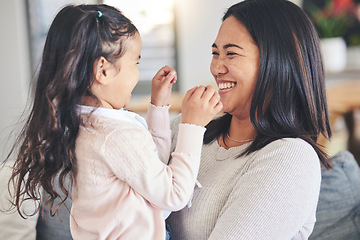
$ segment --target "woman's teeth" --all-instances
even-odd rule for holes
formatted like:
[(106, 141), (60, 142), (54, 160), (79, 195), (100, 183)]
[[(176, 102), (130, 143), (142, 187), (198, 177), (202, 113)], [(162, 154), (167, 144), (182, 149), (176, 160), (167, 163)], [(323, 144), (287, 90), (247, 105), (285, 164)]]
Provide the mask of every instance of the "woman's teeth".
[(235, 83), (233, 82), (229, 83), (231, 82), (226, 82), (228, 83), (219, 83), (219, 85), (218, 86), (220, 90), (224, 89), (228, 89), (234, 87), (235, 85)]

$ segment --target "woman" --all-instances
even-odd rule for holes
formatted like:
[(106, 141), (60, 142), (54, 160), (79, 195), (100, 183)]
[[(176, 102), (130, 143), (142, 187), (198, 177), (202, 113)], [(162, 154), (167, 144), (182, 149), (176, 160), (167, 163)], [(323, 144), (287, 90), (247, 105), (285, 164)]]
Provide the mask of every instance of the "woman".
[[(331, 132), (328, 120), (324, 81), (324, 74), (319, 47), (319, 39), (312, 24), (304, 12), (293, 3), (283, 0), (247, 0), (230, 7), (223, 17), (223, 21), (212, 48), (213, 56), (210, 69), (218, 86), (225, 114), (209, 123), (205, 134), (198, 180), (203, 187), (196, 187), (192, 201), (192, 207), (173, 213), (168, 220), (175, 239), (252, 239), (274, 239), (278, 240), (307, 239), (313, 230), (321, 178), (321, 162), (326, 168), (330, 168), (327, 156), (316, 143), (319, 133), (330, 138)], [(174, 138), (178, 130), (174, 127)], [(175, 127), (178, 119), (173, 122)]]

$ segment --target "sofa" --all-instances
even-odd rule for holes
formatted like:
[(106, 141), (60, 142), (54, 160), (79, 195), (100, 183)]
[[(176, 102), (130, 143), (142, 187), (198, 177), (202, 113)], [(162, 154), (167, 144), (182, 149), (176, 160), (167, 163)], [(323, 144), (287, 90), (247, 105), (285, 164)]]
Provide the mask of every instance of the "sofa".
[(309, 239), (312, 240), (360, 240), (360, 171), (359, 166), (353, 155), (348, 151), (341, 151), (332, 158), (333, 169), (330, 171), (323, 169), (322, 176), (322, 180), (319, 200), (317, 210), (317, 220), (312, 234)]
[[(319, 201), (317, 209), (317, 221), (309, 240), (360, 240), (360, 169), (358, 164), (353, 155), (348, 150), (343, 150), (331, 158), (333, 169), (329, 171), (324, 169), (322, 171), (322, 180)], [(69, 198), (60, 209), (59, 213), (59, 217), (51, 217), (47, 206), (44, 210), (44, 218), (39, 214), (36, 225), (36, 240), (63, 240), (72, 239), (69, 227), (69, 214), (71, 207), (71, 201)]]

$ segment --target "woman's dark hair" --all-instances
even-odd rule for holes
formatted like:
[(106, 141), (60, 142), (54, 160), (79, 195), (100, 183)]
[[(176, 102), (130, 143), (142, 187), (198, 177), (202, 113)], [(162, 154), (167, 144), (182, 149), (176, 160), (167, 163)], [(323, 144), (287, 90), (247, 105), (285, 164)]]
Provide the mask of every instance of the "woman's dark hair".
[[(254, 42), (259, 47), (260, 55), (259, 72), (250, 110), (250, 119), (257, 132), (257, 137), (246, 150), (243, 154), (249, 154), (280, 138), (302, 138), (313, 146), (324, 166), (330, 168), (327, 155), (317, 143), (317, 139), (320, 133), (329, 139), (331, 135), (331, 131), (328, 116), (324, 79), (324, 73), (318, 35), (310, 20), (300, 7), (286, 0), (246, 0), (230, 7), (223, 17), (223, 21), (232, 15), (246, 27)], [(227, 113), (225, 115), (213, 121), (208, 124), (204, 139), (205, 145), (220, 136), (224, 137), (229, 130), (231, 115)]]
[[(126, 50), (124, 45), (126, 39), (135, 35), (138, 31), (128, 18), (115, 8), (103, 4), (99, 5), (69, 5), (60, 10), (51, 24), (46, 40), (42, 57), (42, 61), (36, 83), (34, 101), (30, 115), (7, 159), (13, 154), (19, 143), (19, 147), (9, 184), (13, 183), (15, 192), (12, 204), (23, 217), (35, 214), (38, 210), (30, 214), (23, 212), (20, 207), (25, 200), (41, 200), (40, 188), (49, 194), (49, 198), (45, 200), (45, 205), (49, 204), (51, 215), (55, 215), (59, 208), (69, 196), (72, 179), (76, 176), (77, 168), (75, 150), (75, 142), (78, 135), (80, 124), (80, 117), (77, 111), (77, 104), (81, 104), (84, 96), (94, 97), (89, 90), (94, 80), (94, 62), (101, 56), (112, 62), (122, 56)], [(54, 186), (58, 179), (60, 190), (66, 195), (62, 199)], [(54, 201), (57, 197), (62, 200), (53, 212)], [(65, 184), (65, 178), (70, 178), (70, 185)]]

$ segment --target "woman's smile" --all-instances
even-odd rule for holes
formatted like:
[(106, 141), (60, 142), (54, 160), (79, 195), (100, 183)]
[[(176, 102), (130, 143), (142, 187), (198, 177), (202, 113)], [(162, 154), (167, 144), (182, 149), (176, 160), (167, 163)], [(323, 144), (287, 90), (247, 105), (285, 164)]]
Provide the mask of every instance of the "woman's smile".
[(219, 94), (224, 94), (230, 91), (235, 87), (236, 87), (236, 82), (228, 81), (217, 81), (218, 86), (219, 90)]

